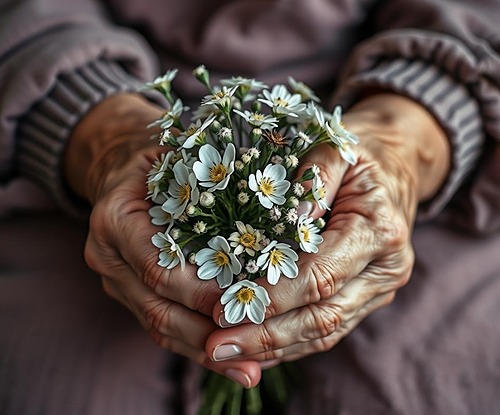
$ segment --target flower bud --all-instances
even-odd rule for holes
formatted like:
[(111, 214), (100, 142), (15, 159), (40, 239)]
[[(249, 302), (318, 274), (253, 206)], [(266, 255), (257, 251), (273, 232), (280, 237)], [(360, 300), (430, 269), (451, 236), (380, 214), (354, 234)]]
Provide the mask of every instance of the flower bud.
[(200, 195), (199, 201), (201, 206), (209, 208), (213, 207), (215, 204), (215, 198), (212, 192), (202, 192)]

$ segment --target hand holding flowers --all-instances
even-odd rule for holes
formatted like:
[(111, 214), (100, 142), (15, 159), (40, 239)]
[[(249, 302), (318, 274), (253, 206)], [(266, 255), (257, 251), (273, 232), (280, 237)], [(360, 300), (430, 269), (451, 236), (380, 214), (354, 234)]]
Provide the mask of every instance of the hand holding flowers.
[(184, 263), (186, 254), (190, 262), (198, 266), (197, 275), (202, 280), (216, 279), (220, 289), (228, 289), (223, 297), (225, 321), (235, 324), (247, 318), (254, 323), (262, 323), (270, 300), (265, 289), (248, 283), (264, 276), (271, 285), (277, 284), (281, 276), (294, 279), (298, 276), (297, 251), (316, 252), (323, 239), (319, 234), (324, 222), (299, 214), (298, 208), (301, 202), (317, 203), (320, 209), (327, 209), (324, 185), (319, 167), (314, 165), (296, 178), (299, 159), (318, 145), (326, 143), (333, 148), (339, 148), (344, 159), (354, 164), (356, 159), (350, 145), (358, 143), (358, 137), (344, 129), (340, 117), (340, 107), (331, 115), (317, 104), (317, 98), (307, 86), (290, 78), (291, 91), (284, 85), (275, 85), (271, 90), (261, 82), (240, 77), (220, 81), (221, 85), (211, 86), (206, 68), (198, 67), (194, 74), (206, 87), (208, 92), (186, 128), (182, 123), (183, 103), (172, 98), (169, 89), (177, 71), (171, 71), (147, 86), (163, 93), (172, 106), (156, 123), (163, 128), (158, 140), (170, 148), (154, 164), (148, 176), (148, 196), (156, 205), (150, 211), (153, 223), (165, 225), (165, 230), (156, 234), (152, 240), (160, 250), (159, 264), (168, 268)]

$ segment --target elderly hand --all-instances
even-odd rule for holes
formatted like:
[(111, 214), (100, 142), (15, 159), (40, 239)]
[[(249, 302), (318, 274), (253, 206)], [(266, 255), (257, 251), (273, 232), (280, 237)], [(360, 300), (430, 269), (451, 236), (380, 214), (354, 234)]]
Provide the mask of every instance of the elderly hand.
[[(391, 94), (378, 94), (364, 99), (343, 116), (346, 128), (360, 137), (361, 143), (354, 149), (359, 159), (355, 166), (347, 165), (339, 156), (337, 151), (326, 146), (313, 149), (301, 163), (303, 169), (315, 164), (320, 166), (331, 204), (331, 209), (318, 255), (301, 254), (299, 261), (299, 276), (295, 279), (281, 278), (275, 287), (259, 281), (268, 291), (272, 301), (262, 325), (244, 324), (215, 331), (209, 336), (206, 349), (214, 361), (252, 359), (263, 362), (263, 366), (271, 366), (280, 362), (298, 359), (313, 353), (329, 350), (356, 327), (368, 314), (392, 301), (397, 290), (409, 280), (413, 263), (413, 253), (410, 238), (418, 203), (430, 198), (440, 187), (447, 173), (449, 164), (449, 151), (446, 137), (434, 119), (425, 109), (409, 99)], [(221, 306), (217, 303), (212, 316), (220, 324)], [(314, 210), (313, 216), (320, 217), (324, 212)]]
[(70, 188), (93, 205), (90, 221), (90, 227), (85, 249), (85, 258), (90, 267), (101, 275), (105, 292), (129, 308), (153, 339), (166, 349), (188, 357), (210, 369), (227, 376), (247, 387), (257, 384), (260, 379), (260, 365), (255, 362), (231, 362), (217, 363), (208, 358), (204, 349), (207, 338), (217, 328), (210, 316), (222, 292), (215, 284), (197, 279), (194, 267), (188, 265), (184, 272), (178, 267), (168, 270), (157, 265), (158, 252), (151, 242), (151, 238), (159, 229), (152, 225), (148, 211), (152, 204), (146, 200), (146, 176), (155, 160), (165, 149), (158, 146), (150, 137), (153, 132), (145, 127), (160, 117), (162, 109), (133, 94), (118, 94), (105, 100), (90, 111), (77, 126), (69, 142), (65, 160), (65, 176)]

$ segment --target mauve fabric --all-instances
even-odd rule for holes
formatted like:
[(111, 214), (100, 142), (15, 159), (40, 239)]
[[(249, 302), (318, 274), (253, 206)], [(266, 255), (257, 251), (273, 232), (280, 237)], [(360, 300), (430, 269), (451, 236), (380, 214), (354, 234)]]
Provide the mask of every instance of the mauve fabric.
[[(162, 350), (153, 343), (127, 310), (103, 294), (98, 277), (87, 269), (81, 256), (87, 227), (84, 223), (72, 221), (50, 210), (29, 213), (16, 213), (0, 219), (0, 397), (0, 414), (5, 415), (161, 415), (178, 414), (195, 415), (200, 398), (199, 384), (200, 368)], [(393, 304), (372, 314), (332, 351), (306, 358), (299, 362), (303, 382), (290, 397), (289, 415), (323, 415), (327, 414), (358, 415), (497, 415), (500, 411), (500, 323), (500, 234), (484, 237), (468, 236), (445, 227), (434, 224), (417, 227), (414, 234), (416, 265), (410, 283), (400, 290)]]

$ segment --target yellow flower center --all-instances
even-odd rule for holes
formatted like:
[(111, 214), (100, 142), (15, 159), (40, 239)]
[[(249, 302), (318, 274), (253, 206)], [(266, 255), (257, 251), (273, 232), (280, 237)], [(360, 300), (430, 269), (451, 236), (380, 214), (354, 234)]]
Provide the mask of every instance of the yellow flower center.
[(179, 193), (179, 199), (183, 202), (184, 202), (190, 199), (191, 191), (191, 187), (188, 183), (184, 183), (186, 184), (180, 186)]
[(326, 195), (326, 193), (325, 188), (322, 186), (318, 188), (318, 194), (320, 199), (324, 199)]
[(268, 178), (264, 177), (261, 181), (259, 185), (259, 190), (266, 196), (268, 196), (272, 194), (274, 190), (273, 182)]
[(242, 234), (240, 238), (240, 242), (245, 248), (249, 248), (253, 247), (256, 241), (256, 238), (254, 234), (247, 232), (243, 234)]
[(214, 260), (215, 264), (219, 267), (222, 267), (228, 265), (230, 262), (228, 255), (225, 252), (221, 251), (217, 251), (214, 256)]
[(236, 300), (240, 303), (247, 304), (251, 303), (255, 296), (255, 292), (252, 288), (244, 287), (242, 288), (236, 292), (235, 297), (236, 295)]
[(309, 230), (306, 226), (302, 226), (300, 230), (303, 236), (304, 241), (308, 242), (310, 238), (310, 234)]
[(273, 249), (270, 253), (270, 261), (271, 265), (275, 266), (281, 262), (282, 262), (284, 256), (283, 252), (276, 249)]
[(285, 100), (282, 98), (276, 98), (273, 103), (277, 106), (279, 106), (288, 107), (289, 103)]
[(210, 168), (209, 176), (211, 181), (215, 183), (217, 183), (223, 180), (226, 176), (227, 171), (224, 165), (220, 164), (218, 164)]

